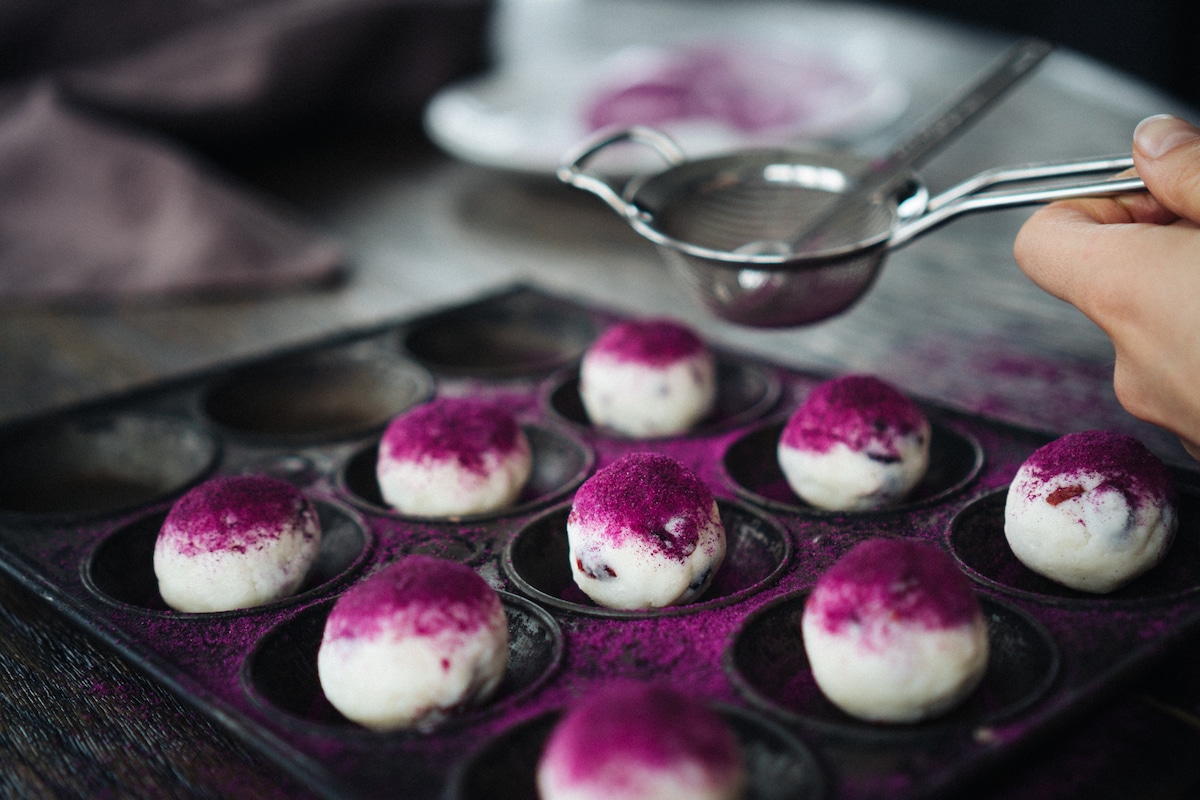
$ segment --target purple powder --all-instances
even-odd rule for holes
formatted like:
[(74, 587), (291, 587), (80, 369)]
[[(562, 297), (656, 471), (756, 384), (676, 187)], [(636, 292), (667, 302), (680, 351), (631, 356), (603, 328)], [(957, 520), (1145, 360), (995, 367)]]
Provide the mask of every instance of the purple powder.
[[(683, 561), (697, 548), (700, 532), (711, 520), (713, 495), (701, 479), (678, 461), (663, 454), (645, 452), (626, 455), (595, 474), (581, 485), (575, 496), (567, 523), (601, 531), (615, 543), (627, 536), (637, 537), (672, 559)], [(668, 532), (664, 526), (675, 517), (683, 521)]]
[(485, 468), (482, 454), (490, 452), (503, 456), (515, 452), (521, 440), (521, 429), (514, 416), (502, 407), (483, 401), (463, 398), (439, 398), (410, 410), (394, 419), (385, 432), (380, 447), (392, 459), (418, 461), (427, 458), (442, 460), (456, 459), (463, 468), (480, 474)]
[(277, 540), (285, 527), (290, 525), (309, 539), (318, 525), (316, 511), (308, 500), (297, 488), (278, 478), (262, 475), (217, 477), (200, 484), (179, 498), (169, 512), (163, 524), (162, 535), (174, 541), (177, 550), (184, 555), (222, 551), (246, 552), (263, 542)]
[(595, 341), (589, 349), (589, 354), (603, 355), (620, 362), (633, 362), (662, 367), (706, 351), (705, 342), (688, 327), (669, 319), (647, 319), (621, 322), (606, 329)]
[(386, 567), (347, 591), (339, 598), (328, 618), (325, 630), (325, 639), (348, 638), (371, 638), (386, 630), (424, 636), (434, 635), (446, 631), (471, 632), (487, 627), (500, 607), (499, 597), (483, 578), (466, 565), (424, 555), (411, 555)]
[(781, 436), (781, 443), (794, 449), (827, 452), (837, 443), (843, 443), (856, 452), (881, 449), (880, 456), (899, 457), (895, 439), (911, 435), (922, 429), (926, 423), (923, 413), (907, 396), (886, 382), (870, 375), (847, 375), (825, 382), (815, 388), (791, 416)]
[[(1145, 500), (1174, 503), (1176, 492), (1173, 478), (1166, 465), (1138, 440), (1130, 436), (1109, 431), (1091, 430), (1065, 435), (1036, 450), (1023, 464), (1035, 478), (1045, 481), (1058, 475), (1085, 472), (1099, 473), (1104, 478), (1094, 491), (1118, 491), (1125, 497), (1130, 507), (1135, 507)], [(1063, 486), (1046, 499), (1055, 506), (1085, 492), (1082, 486)]]
[(805, 614), (815, 614), (827, 631), (835, 633), (870, 616), (882, 614), (897, 622), (917, 624), (927, 629), (942, 629), (959, 627), (978, 617), (981, 612), (969, 580), (962, 574), (951, 557), (937, 546), (920, 540), (879, 538), (865, 541), (857, 545), (821, 576), (806, 605)]
[(664, 770), (684, 764), (702, 765), (714, 779), (724, 780), (740, 766), (741, 757), (736, 740), (720, 716), (690, 696), (661, 685), (631, 680), (618, 680), (593, 693), (568, 712), (553, 732), (545, 750), (544, 760), (556, 762), (570, 782), (608, 782), (626, 777), (629, 773), (618, 767), (638, 765)]
[(712, 42), (660, 52), (655, 59), (634, 62), (639, 68), (631, 74), (629, 66), (618, 70), (610, 86), (603, 88), (585, 109), (585, 122), (592, 131), (611, 125), (657, 125), (682, 120), (709, 120), (750, 134), (781, 128), (806, 129), (832, 112), (862, 102), (870, 89), (860, 78), (825, 59), (771, 51), (761, 47), (745, 48), (729, 43)]

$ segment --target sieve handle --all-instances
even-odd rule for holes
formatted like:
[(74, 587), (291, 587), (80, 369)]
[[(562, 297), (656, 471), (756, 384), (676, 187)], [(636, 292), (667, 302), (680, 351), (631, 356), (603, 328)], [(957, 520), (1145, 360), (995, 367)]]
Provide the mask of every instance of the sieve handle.
[(630, 142), (646, 145), (657, 152), (670, 167), (684, 163), (685, 157), (680, 147), (667, 135), (657, 130), (644, 126), (632, 126), (623, 128), (602, 130), (579, 145), (565, 156), (555, 173), (559, 180), (592, 193), (599, 197), (625, 219), (635, 214), (633, 207), (624, 198), (618, 189), (599, 176), (586, 172), (587, 166), (603, 151), (613, 145)]
[[(1132, 159), (1126, 155), (1073, 161), (997, 168), (980, 173), (930, 199), (924, 214), (897, 227), (888, 242), (888, 248), (896, 248), (948, 221), (966, 213), (1041, 204), (1063, 199), (1106, 196), (1146, 190), (1141, 178), (1124, 172), (1134, 165)], [(981, 191), (1001, 184), (1013, 184), (1010, 188)], [(1094, 177), (1095, 173), (1115, 173), (1104, 177)]]

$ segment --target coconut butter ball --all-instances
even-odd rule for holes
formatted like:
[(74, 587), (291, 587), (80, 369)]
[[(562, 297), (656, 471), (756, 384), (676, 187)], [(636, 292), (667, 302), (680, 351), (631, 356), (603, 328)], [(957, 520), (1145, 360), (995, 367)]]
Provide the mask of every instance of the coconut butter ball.
[(1167, 467), (1135, 438), (1111, 432), (1095, 430), (1068, 434), (1036, 450), (1019, 468), (1008, 490), (1005, 509), (1004, 534), (1014, 555), (1031, 570), (1072, 589), (1104, 594), (1116, 590), (1159, 563), (1171, 545), (1178, 526), (1175, 484)]
[(672, 436), (686, 432), (713, 411), (717, 394), (715, 359), (705, 342), (687, 326), (667, 319), (648, 319), (621, 322), (606, 329), (589, 347), (581, 361), (579, 390), (582, 403), (592, 424), (636, 438)]
[(599, 605), (616, 609), (656, 608), (690, 602), (700, 597), (710, 585), (726, 554), (726, 535), (713, 494), (700, 478), (676, 460), (657, 453), (635, 453), (620, 458), (585, 481), (576, 493), (567, 521), (570, 563), (575, 584)]
[(388, 566), (346, 591), (337, 601), (327, 619), (318, 653), (318, 678), (328, 701), (346, 717), (371, 729), (385, 731), (411, 728), (428, 729), (456, 709), (481, 703), (492, 696), (502, 681), (508, 664), (508, 630), (506, 616), (497, 592), (466, 565), (426, 556), (411, 555)]
[(419, 516), (451, 517), (498, 511), (515, 503), (533, 470), (531, 445), (515, 417), (505, 409), (484, 401), (465, 398), (440, 398), (414, 408), (392, 420), (379, 443), (376, 473), (383, 501), (403, 513)]
[(600, 688), (568, 710), (551, 734), (537, 765), (536, 780), (541, 800), (735, 800), (743, 795), (747, 775), (738, 743), (722, 718), (694, 697), (661, 685), (625, 680)]
[(932, 544), (906, 539), (871, 539), (855, 546), (822, 575), (806, 601), (801, 622), (805, 651), (818, 687), (829, 700), (850, 715), (870, 722), (911, 723), (943, 713), (960, 703), (982, 680), (989, 658), (988, 627), (971, 585), (948, 554)]
[(931, 426), (923, 413), (910, 398), (886, 382), (869, 375), (848, 375), (828, 381), (816, 387), (790, 417), (778, 441), (777, 461), (789, 485), (801, 499), (819, 509), (842, 511), (859, 511), (890, 506), (904, 499), (924, 476), (928, 468)]
[(285, 481), (267, 476), (217, 477), (199, 485), (180, 497), (170, 510), (155, 541), (153, 564), (161, 596), (171, 608), (186, 612), (215, 612), (257, 606), (290, 596), (298, 590), (318, 557), (321, 541), (319, 518), (313, 506), (299, 490)]

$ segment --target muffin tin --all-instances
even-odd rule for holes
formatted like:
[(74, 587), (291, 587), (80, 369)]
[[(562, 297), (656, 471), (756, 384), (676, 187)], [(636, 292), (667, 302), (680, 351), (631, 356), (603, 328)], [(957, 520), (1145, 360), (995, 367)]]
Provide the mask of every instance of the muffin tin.
[[(571, 699), (614, 677), (662, 680), (704, 699), (728, 719), (748, 760), (752, 798), (924, 798), (964, 785), (1067, 721), (1200, 628), (1200, 494), (1196, 472), (1176, 471), (1183, 500), (1179, 537), (1162, 565), (1112, 596), (1084, 596), (1029, 574), (1007, 551), (1002, 532), (1003, 491), (1020, 464), (1047, 436), (925, 403), (934, 431), (931, 472), (905, 505), (867, 513), (818, 512), (789, 493), (775, 463), (774, 444), (786, 416), (824, 376), (790, 370), (731, 352), (718, 352), (721, 400), (715, 413), (687, 436), (637, 441), (590, 427), (578, 401), (576, 366), (589, 341), (619, 314), (519, 285), (465, 304), (0, 429), (0, 566), (203, 713), (319, 795), (335, 798), (419, 798), (533, 797), (533, 770), (542, 741)], [(989, 622), (993, 656), (983, 684), (963, 706), (942, 718), (900, 727), (851, 720), (823, 699), (811, 680), (799, 635), (799, 613), (816, 578), (855, 543), (870, 536), (914, 536), (943, 545), (974, 581)], [(416, 551), (468, 563), (501, 592), (510, 627), (510, 664), (499, 694), (482, 707), (462, 711), (430, 732), (376, 733), (347, 721), (325, 700), (316, 676), (316, 652), (326, 615), (341, 591), (395, 559)], [(664, 452), (693, 468), (713, 490), (729, 534), (729, 554), (711, 590), (696, 603), (663, 611), (621, 612), (598, 608), (572, 586), (565, 558), (565, 519), (574, 489), (597, 468), (639, 449)], [(257, 608), (212, 614), (184, 614), (168, 610), (158, 593), (151, 562), (154, 537), (174, 497), (213, 474), (269, 473), (295, 483), (317, 503), (325, 533), (319, 564), (297, 596)], [(534, 478), (516, 506), (501, 513), (449, 520), (407, 517), (385, 507), (372, 469), (379, 437), (389, 418), (437, 394), (485, 397), (517, 413), (534, 446)]]

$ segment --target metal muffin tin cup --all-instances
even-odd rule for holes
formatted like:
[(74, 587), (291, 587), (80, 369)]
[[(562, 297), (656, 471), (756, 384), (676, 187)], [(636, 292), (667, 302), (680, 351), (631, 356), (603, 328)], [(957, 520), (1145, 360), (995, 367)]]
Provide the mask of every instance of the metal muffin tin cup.
[(591, 471), (595, 461), (594, 451), (577, 437), (554, 426), (524, 423), (523, 428), (530, 443), (533, 465), (530, 479), (513, 505), (491, 512), (449, 517), (420, 516), (402, 513), (388, 505), (382, 496), (376, 475), (379, 442), (373, 442), (357, 450), (338, 472), (339, 485), (352, 502), (370, 512), (416, 521), (456, 524), (474, 523), (506, 517), (516, 517), (553, 502), (578, 487)]
[(0, 515), (30, 520), (62, 520), (113, 514), (154, 503), (185, 490), (215, 470), (221, 455), (221, 443), (199, 424), (167, 416), (129, 411), (86, 415), (80, 418), (58, 419), (8, 432), (0, 438)]
[[(714, 353), (717, 367), (716, 380), (717, 395), (714, 410), (685, 433), (662, 439), (711, 435), (732, 429), (760, 418), (774, 408), (781, 394), (780, 382), (772, 370), (758, 363), (719, 350)], [(578, 429), (620, 438), (634, 438), (621, 433), (595, 426), (591, 421), (580, 397), (578, 368), (560, 373), (546, 388), (544, 403), (555, 416)], [(643, 437), (639, 441), (652, 441)]]
[(351, 740), (360, 744), (383, 738), (431, 736), (447, 728), (477, 724), (486, 717), (503, 713), (539, 688), (561, 665), (565, 648), (562, 633), (556, 621), (545, 611), (523, 598), (501, 591), (500, 596), (508, 622), (509, 657), (504, 678), (493, 696), (475, 705), (453, 710), (431, 731), (413, 729), (390, 732), (373, 731), (347, 719), (331, 705), (324, 695), (317, 670), (317, 657), (326, 620), (334, 604), (333, 599), (308, 607), (304, 612), (268, 631), (258, 643), (245, 663), (241, 676), (242, 688), (259, 709), (271, 715), (282, 714), (288, 727), (301, 731)]
[(433, 376), (411, 361), (375, 347), (357, 349), (348, 346), (325, 351), (299, 353), (248, 366), (211, 380), (199, 400), (200, 413), (225, 435), (260, 443), (292, 446), (356, 438), (383, 429), (392, 418), (433, 396)]
[(751, 429), (730, 443), (722, 458), (724, 472), (739, 497), (757, 506), (780, 513), (833, 517), (866, 517), (909, 512), (916, 508), (945, 502), (966, 489), (983, 469), (984, 453), (977, 440), (969, 434), (935, 419), (931, 420), (930, 460), (928, 469), (918, 484), (903, 500), (890, 506), (860, 511), (830, 511), (812, 506), (797, 496), (788, 484), (778, 463), (777, 446), (787, 419), (764, 423)]
[(597, 605), (574, 584), (570, 563), (566, 527), (569, 506), (554, 508), (535, 517), (511, 538), (503, 550), (502, 565), (506, 574), (519, 590), (539, 603), (556, 610), (582, 615), (619, 619), (652, 618), (695, 613), (737, 602), (770, 586), (784, 572), (792, 553), (791, 541), (785, 532), (765, 516), (736, 502), (717, 500), (727, 539), (726, 556), (710, 587), (700, 599), (692, 603), (653, 609), (613, 609)]
[(322, 534), (318, 557), (298, 591), (293, 595), (262, 605), (220, 612), (200, 613), (181, 612), (169, 608), (160, 594), (153, 564), (155, 543), (167, 513), (164, 509), (142, 516), (120, 527), (97, 543), (82, 565), (82, 582), (98, 599), (139, 613), (184, 618), (205, 618), (232, 617), (273, 611), (285, 606), (300, 605), (318, 595), (330, 592), (350, 581), (369, 559), (373, 538), (355, 515), (329, 501), (317, 500), (314, 504), (317, 511)]
[(557, 302), (519, 288), (490, 297), (484, 302), (467, 304), (427, 315), (406, 325), (399, 337), (401, 351), (439, 375), (497, 379), (519, 379), (549, 373), (577, 360), (598, 334), (597, 323), (570, 304)]
[(1034, 572), (1019, 561), (1007, 543), (1004, 531), (1004, 509), (1008, 489), (999, 489), (979, 497), (957, 514), (950, 525), (947, 539), (950, 551), (965, 572), (978, 582), (1014, 597), (1067, 607), (1092, 608), (1108, 606), (1116, 608), (1131, 605), (1177, 601), (1193, 596), (1200, 591), (1200, 494), (1183, 488), (1179, 495), (1179, 530), (1164, 557), (1155, 567), (1111, 593), (1097, 594), (1072, 589)]
[(750, 702), (770, 715), (824, 734), (865, 741), (893, 738), (912, 739), (965, 731), (970, 735), (1010, 718), (1035, 703), (1058, 677), (1060, 659), (1058, 646), (1045, 628), (1032, 616), (1015, 606), (983, 596), (980, 603), (989, 629), (990, 659), (982, 682), (959, 706), (940, 716), (915, 723), (891, 724), (866, 722), (846, 714), (824, 697), (812, 676), (803, 644), (801, 621), (808, 590), (781, 597), (750, 615), (733, 635), (725, 655), (725, 666), (731, 681)]
[[(722, 717), (739, 744), (747, 775), (745, 800), (820, 800), (825, 796), (825, 780), (817, 759), (805, 744), (789, 732), (758, 713), (731, 705), (713, 703), (712, 708)], [(463, 761), (452, 774), (446, 800), (482, 800), (499, 796), (509, 800), (537, 800), (536, 773), (538, 760), (549, 736), (564, 712), (555, 710), (518, 724), (496, 736)]]

